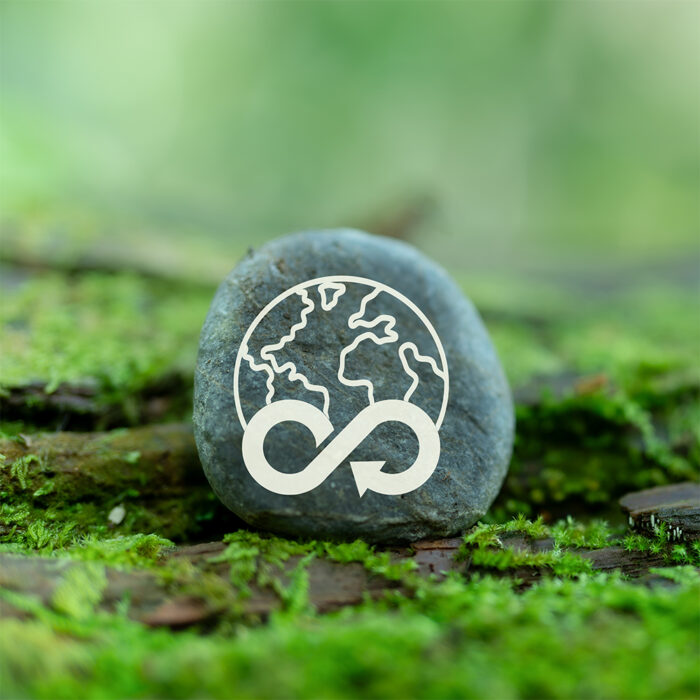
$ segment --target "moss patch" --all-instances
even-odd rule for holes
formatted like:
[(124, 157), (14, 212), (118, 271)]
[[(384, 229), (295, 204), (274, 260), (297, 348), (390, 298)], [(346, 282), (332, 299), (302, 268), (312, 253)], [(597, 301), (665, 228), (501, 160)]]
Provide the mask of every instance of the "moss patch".
[[(464, 536), (457, 558), (469, 562), (470, 566), (497, 570), (538, 569), (547, 571), (556, 576), (566, 578), (576, 577), (593, 572), (591, 561), (576, 554), (577, 549), (595, 550), (606, 547), (621, 546), (628, 551), (647, 552), (656, 555), (662, 555), (667, 564), (688, 564), (700, 566), (700, 542), (677, 544), (672, 542), (665, 524), (656, 525), (654, 538), (627, 532), (621, 527), (612, 528), (603, 520), (578, 521), (569, 516), (550, 526), (546, 525), (541, 516), (533, 522), (521, 514), (505, 523), (497, 524), (479, 523)], [(552, 546), (543, 551), (538, 551), (537, 542), (551, 540)], [(523, 535), (524, 542), (518, 541), (515, 546), (508, 541), (514, 535)]]
[[(181, 373), (192, 378), (198, 335), (211, 298), (212, 290), (180, 283), (149, 279), (125, 272), (115, 274), (87, 273), (75, 277), (49, 273), (28, 277), (10, 291), (4, 291), (0, 314), (3, 339), (3, 352), (0, 356), (0, 387), (7, 391), (11, 388), (39, 384), (48, 395), (64, 384), (83, 386), (98, 405), (120, 404), (135, 415), (135, 410), (129, 404), (135, 394), (167, 373)], [(35, 409), (39, 409), (43, 400), (37, 397)]]
[[(9, 621), (0, 640), (0, 665), (6, 694), (21, 697), (270, 697), (379, 697), (538, 697), (569, 698), (573, 696), (630, 698), (693, 697), (700, 679), (697, 665), (700, 583), (697, 573), (688, 568), (669, 572), (675, 588), (634, 586), (615, 576), (600, 575), (573, 581), (551, 580), (517, 594), (509, 581), (487, 578), (466, 582), (453, 578), (426, 587), (411, 600), (399, 595), (318, 619), (306, 609), (275, 617), (268, 626), (244, 630), (234, 627), (204, 637), (188, 632), (151, 631), (118, 615), (87, 615), (44, 611), (40, 620), (27, 622)], [(33, 605), (14, 596), (14, 605)]]
[[(237, 520), (220, 503), (207, 484), (198, 462), (191, 432), (187, 426), (178, 424), (127, 430), (116, 430), (108, 433), (35, 435), (29, 438), (34, 453), (14, 442), (6, 443), (2, 449), (8, 454), (0, 457), (0, 547), (50, 551), (67, 545), (82, 536), (105, 537), (153, 532), (180, 541), (197, 537), (218, 537)], [(110, 517), (115, 508), (121, 513), (116, 519)]]
[(221, 523), (232, 518), (210, 491), (199, 490), (187, 496), (155, 500), (132, 498), (119, 498), (119, 503), (125, 503), (126, 517), (118, 526), (108, 520), (112, 505), (108, 504), (87, 502), (44, 507), (37, 501), (15, 501), (11, 503), (0, 503), (0, 551), (30, 552), (34, 551), (51, 552), (74, 544), (86, 536), (101, 539), (108, 539), (121, 535), (136, 535), (142, 533), (154, 533), (182, 542), (196, 537), (212, 539), (220, 532)]

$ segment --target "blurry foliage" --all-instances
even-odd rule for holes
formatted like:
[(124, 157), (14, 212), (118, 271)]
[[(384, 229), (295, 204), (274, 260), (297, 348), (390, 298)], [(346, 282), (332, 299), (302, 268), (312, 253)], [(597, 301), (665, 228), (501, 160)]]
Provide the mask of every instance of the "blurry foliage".
[(19, 231), (18, 242), (37, 219), (59, 236), (83, 230), (83, 242), (94, 235), (143, 252), (143, 238), (158, 234), (194, 249), (226, 250), (235, 257), (250, 244), (291, 230), (364, 223), (407, 198), (431, 196), (436, 213), (416, 230), (416, 242), (434, 257), (458, 269), (586, 267), (587, 273), (632, 261), (665, 262), (696, 250), (699, 161), (696, 32), (700, 9), (697, 3), (460, 3), (176, 2), (164, 14), (159, 3), (5, 1), (0, 8), (1, 111), (0, 152), (4, 219)]
[[(452, 573), (443, 581), (415, 576), (409, 565), (393, 571), (412, 594), (388, 591), (383, 598), (319, 617), (309, 604), (307, 567), (313, 556), (363, 563), (372, 572), (386, 575), (388, 554), (362, 543), (297, 542), (242, 530), (225, 537), (228, 548), (208, 563), (228, 562), (239, 593), (244, 594), (247, 580), (273, 588), (283, 604), (263, 626), (245, 624), (236, 613), (237, 600), (210, 574), (181, 561), (161, 558), (169, 541), (145, 535), (78, 541), (54, 555), (80, 562), (65, 570), (48, 607), (20, 594), (0, 590), (0, 600), (29, 615), (30, 620), (7, 620), (0, 641), (0, 670), (4, 692), (11, 697), (235, 697), (276, 698), (281, 693), (295, 697), (506, 697), (570, 698), (574, 694), (621, 698), (692, 697), (699, 681), (697, 668), (700, 580), (693, 566), (657, 569), (651, 573), (668, 584), (641, 585), (614, 575), (591, 574), (590, 563), (563, 547), (596, 547), (621, 541), (604, 522), (583, 523), (569, 518), (552, 526), (520, 516), (502, 525), (478, 525), (465, 535), (463, 555), (470, 558), (470, 579)], [(111, 614), (97, 609), (105, 584), (105, 565), (148, 570), (164, 581), (190, 579), (190, 593), (224, 603), (228, 613), (206, 634), (149, 629), (126, 618), (127, 600)], [(551, 568), (552, 575), (523, 590), (516, 580), (491, 578), (476, 571), (523, 567)], [(656, 538), (628, 535), (624, 540), (626, 548), (669, 552), (669, 562), (684, 559), (677, 544), (671, 551), (661, 527)], [(555, 549), (547, 553), (515, 550), (500, 540), (517, 534), (529, 540), (554, 537)], [(697, 563), (700, 550), (687, 544), (684, 564)], [(292, 555), (302, 559), (282, 577), (282, 568)]]
[(37, 381), (46, 384), (46, 392), (53, 392), (62, 382), (96, 384), (104, 401), (118, 401), (168, 372), (179, 372), (191, 376), (195, 358), (198, 333), (211, 298), (211, 291), (147, 279), (126, 272), (112, 275), (88, 273), (73, 278), (55, 273), (42, 275), (19, 283), (12, 291), (4, 290), (0, 316), (3, 332), (3, 351), (0, 355), (0, 386), (15, 387)]
[(87, 619), (94, 615), (96, 604), (100, 601), (103, 591), (107, 584), (104, 567), (91, 561), (90, 564), (80, 567), (74, 567), (68, 570), (63, 579), (56, 589), (52, 597), (52, 606), (56, 611), (74, 619)]
[(518, 594), (509, 580), (448, 578), (445, 582), (427, 584), (411, 599), (392, 593), (384, 600), (318, 618), (306, 609), (274, 616), (266, 626), (248, 629), (237, 626), (201, 636), (196, 633), (147, 629), (116, 614), (86, 614), (88, 600), (54, 613), (25, 598), (7, 593), (0, 594), (15, 606), (37, 614), (36, 621), (7, 621), (0, 642), (0, 673), (8, 696), (47, 698), (62, 697), (237, 697), (278, 698), (282, 690), (290, 697), (426, 697), (505, 698), (536, 697), (569, 698), (573, 696), (630, 698), (695, 697), (699, 679), (697, 665), (700, 585), (697, 572), (688, 567), (657, 571), (676, 583), (672, 588), (656, 585), (650, 588), (623, 581), (618, 575), (584, 576), (577, 580), (552, 579)]

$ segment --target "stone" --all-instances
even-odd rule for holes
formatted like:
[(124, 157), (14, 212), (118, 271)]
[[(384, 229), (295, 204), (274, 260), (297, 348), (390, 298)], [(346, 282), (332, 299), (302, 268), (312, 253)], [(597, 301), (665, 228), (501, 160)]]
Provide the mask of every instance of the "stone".
[[(501, 487), (511, 456), (514, 427), (513, 401), (501, 365), (477, 311), (443, 269), (405, 243), (351, 230), (291, 234), (249, 252), (218, 288), (202, 330), (196, 371), (193, 420), (196, 441), (204, 471), (215, 493), (230, 510), (254, 527), (296, 537), (395, 542), (454, 535), (466, 529), (485, 514)], [(244, 426), (262, 416), (268, 404), (286, 401), (285, 406), (308, 407), (270, 426), (255, 460), (243, 459)], [(314, 462), (329, 458), (328, 443), (333, 444), (338, 464), (331, 463), (322, 479), (302, 492), (276, 492), (276, 484), (299, 482), (292, 474), (313, 472)], [(440, 454), (433, 471), (417, 485), (406, 476), (426, 466), (432, 443), (426, 436), (437, 429)], [(280, 476), (266, 485), (249, 463), (264, 461)], [(308, 413), (325, 425), (319, 446), (303, 416)], [(359, 430), (357, 443), (336, 451), (354, 418), (353, 435)], [(405, 408), (417, 421), (402, 422), (397, 414), (408, 402), (422, 410)], [(375, 418), (369, 429), (360, 415)]]
[(119, 525), (124, 519), (126, 515), (126, 508), (122, 505), (118, 505), (112, 509), (108, 515), (108, 521), (113, 525)]

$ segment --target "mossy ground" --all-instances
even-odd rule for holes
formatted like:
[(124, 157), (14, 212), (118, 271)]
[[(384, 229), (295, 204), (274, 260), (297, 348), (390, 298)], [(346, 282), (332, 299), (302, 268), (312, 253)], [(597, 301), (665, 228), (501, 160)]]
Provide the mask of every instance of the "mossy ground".
[[(0, 658), (6, 696), (59, 697), (251, 697), (498, 697), (599, 697), (622, 698), (695, 697), (697, 690), (697, 669), (700, 579), (692, 569), (669, 569), (663, 574), (679, 582), (672, 588), (636, 586), (610, 575), (587, 576), (571, 581), (552, 579), (519, 594), (510, 581), (485, 578), (465, 582), (456, 578), (426, 586), (411, 599), (398, 595), (320, 618), (301, 605), (274, 617), (265, 627), (234, 626), (205, 635), (149, 630), (118, 615), (85, 614), (83, 605), (66, 605), (57, 613), (24, 604), (37, 618), (6, 623)], [(98, 572), (90, 583), (99, 586)]]
[[(146, 278), (127, 272), (111, 274), (90, 272), (76, 276), (48, 273), (27, 276), (21, 273), (11, 281), (11, 288), (2, 290), (4, 303), (0, 305), (0, 323), (3, 329), (3, 352), (0, 356), (0, 389), (7, 394), (11, 389), (39, 385), (43, 394), (52, 395), (63, 385), (80, 387), (90, 398), (68, 412), (94, 411), (97, 415), (111, 407), (117, 407), (124, 423), (135, 423), (139, 417), (138, 403), (141, 392), (166, 377), (183, 377), (185, 386), (190, 385), (196, 353), (197, 330), (202, 324), (212, 293), (210, 289), (186, 284)], [(14, 433), (20, 429), (31, 430), (32, 414), (31, 410), (21, 413), (26, 425), (10, 424), (6, 429)], [(28, 397), (29, 408), (39, 415), (47, 400), (41, 395)], [(189, 403), (186, 391), (175, 404), (170, 416), (188, 411)]]
[[(277, 589), (284, 605), (262, 626), (237, 617), (234, 598), (214, 629), (173, 632), (149, 629), (127, 618), (128, 597), (111, 614), (95, 610), (105, 584), (104, 565), (155, 570), (166, 579), (182, 574), (177, 564), (162, 567), (163, 555), (170, 543), (153, 535), (76, 541), (52, 555), (85, 562), (65, 575), (47, 608), (27, 597), (5, 591), (0, 597), (31, 618), (6, 621), (1, 643), (0, 665), (6, 697), (357, 697), (603, 697), (628, 698), (693, 697), (700, 679), (697, 669), (700, 577), (693, 566), (671, 566), (652, 571), (669, 585), (644, 586), (615, 575), (596, 574), (574, 553), (521, 555), (498, 547), (498, 537), (518, 532), (534, 539), (552, 536), (561, 547), (596, 546), (615, 541), (613, 533), (603, 522), (584, 524), (568, 520), (551, 527), (521, 517), (502, 525), (479, 526), (465, 537), (464, 551), (485, 556), (473, 564), (490, 570), (526, 565), (552, 567), (552, 575), (522, 592), (516, 580), (477, 574), (468, 579), (452, 574), (442, 581), (421, 579), (410, 565), (392, 565), (388, 555), (361, 543), (298, 543), (240, 530), (227, 537), (228, 549), (211, 561), (229, 562), (231, 578), (242, 597), (253, 580)], [(381, 599), (320, 617), (309, 602), (305, 568), (314, 557), (363, 562), (370, 572), (402, 580), (409, 592), (388, 593)], [(286, 584), (280, 583), (280, 566), (293, 555), (304, 555)], [(662, 534), (645, 546), (664, 546)], [(637, 537), (627, 545), (637, 548), (644, 538)], [(694, 551), (692, 563), (700, 564), (700, 552)]]
[[(240, 529), (230, 534), (216, 562), (229, 566), (234, 598), (210, 578), (166, 558), (172, 542), (202, 541), (205, 524), (222, 517), (214, 499), (141, 499), (138, 493), (116, 492), (105, 498), (72, 500), (51, 489), (51, 477), (27, 478), (28, 459), (6, 463), (0, 473), (0, 548), (4, 551), (83, 562), (60, 585), (49, 605), (3, 590), (1, 600), (28, 617), (4, 620), (0, 644), (0, 689), (3, 697), (358, 697), (628, 698), (695, 697), (699, 689), (700, 553), (690, 542), (671, 542), (662, 526), (652, 539), (628, 532), (614, 502), (624, 491), (698, 477), (700, 446), (697, 364), (698, 328), (688, 317), (689, 299), (680, 292), (656, 292), (645, 302), (619, 295), (614, 304), (566, 300), (529, 306), (520, 293), (517, 304), (506, 305), (486, 287), (463, 281), (481, 308), (515, 390), (519, 434), (510, 475), (487, 521), (468, 532), (458, 556), (471, 562), (469, 577), (452, 573), (444, 580), (418, 576), (410, 561), (397, 563), (390, 553), (358, 543), (294, 542)], [(102, 406), (134, 404), (146, 386), (175, 371), (190, 382), (198, 335), (213, 289), (127, 273), (29, 274), (21, 270), (3, 291), (0, 375), (4, 392), (38, 381), (49, 395), (64, 384), (91, 386), (94, 400)], [(97, 608), (105, 582), (105, 566), (154, 571), (167, 582), (185, 577), (192, 592), (220, 598), (231, 610), (205, 629), (182, 631), (152, 630), (128, 618), (128, 596), (111, 613)], [(332, 614), (319, 615), (309, 601), (307, 567), (315, 558), (362, 562), (370, 573), (401, 582), (401, 590)], [(647, 586), (615, 574), (599, 574), (575, 550), (613, 545), (661, 554), (665, 565)], [(240, 616), (235, 605), (253, 584), (272, 587), (284, 603), (263, 625)], [(2, 424), (5, 436), (18, 441), (55, 426), (32, 420), (31, 404), (23, 419)], [(532, 541), (552, 537), (555, 548), (546, 552), (520, 551), (501, 543), (517, 532)], [(524, 588), (505, 574), (523, 566), (544, 571), (541, 581)], [(107, 520), (112, 507), (126, 502), (129, 515), (117, 525)], [(278, 574), (291, 556), (302, 558), (290, 578)], [(186, 419), (186, 401), (174, 404), (167, 418)], [(137, 409), (121, 413), (126, 426)]]

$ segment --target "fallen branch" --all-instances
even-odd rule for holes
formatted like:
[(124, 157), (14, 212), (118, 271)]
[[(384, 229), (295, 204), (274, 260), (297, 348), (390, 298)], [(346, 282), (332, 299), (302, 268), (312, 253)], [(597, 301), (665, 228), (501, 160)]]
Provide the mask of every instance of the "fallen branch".
[(177, 423), (98, 433), (43, 433), (24, 437), (19, 440), (0, 440), (0, 454), (4, 455), (4, 468), (0, 469), (0, 491), (21, 490), (35, 492), (50, 483), (51, 487), (45, 495), (45, 502), (69, 503), (82, 500), (102, 501), (130, 489), (138, 491), (141, 496), (167, 497), (182, 494), (195, 484), (205, 485), (206, 481), (201, 468), (190, 425)]
[[(191, 563), (174, 579), (160, 577), (157, 568), (147, 570), (104, 568), (106, 579), (96, 608), (112, 612), (123, 600), (129, 600), (128, 616), (149, 626), (177, 628), (206, 623), (233, 614), (263, 619), (286, 604), (280, 594), (290, 582), (303, 557), (299, 555), (292, 556), (282, 564), (277, 576), (279, 586), (263, 585), (252, 579), (244, 588), (231, 583), (229, 563), (216, 559), (228, 546), (220, 541), (174, 549), (167, 553), (163, 564), (177, 560)], [(391, 580), (381, 575), (373, 574), (359, 562), (341, 563), (316, 556), (307, 566), (309, 602), (320, 614), (358, 604), (368, 596), (375, 599), (394, 589), (411, 596), (414, 589), (404, 581)], [(38, 598), (44, 605), (56, 608), (61, 603), (56, 593), (71, 577), (71, 572), (86, 563), (65, 558), (49, 558), (0, 554), (0, 588)], [(398, 562), (412, 559), (418, 576), (443, 578), (450, 571), (469, 577), (478, 572), (517, 579), (523, 588), (552, 573), (543, 568), (523, 566), (504, 570), (471, 567), (469, 561), (454, 558), (463, 543), (461, 538), (416, 542), (409, 548), (394, 550), (393, 559)], [(646, 583), (650, 567), (663, 565), (663, 556), (656, 554), (627, 551), (619, 547), (608, 547), (603, 549), (578, 552), (590, 560), (594, 568), (603, 571), (617, 570)], [(519, 534), (503, 540), (503, 546), (521, 551), (542, 552), (553, 549), (553, 540), (531, 540)], [(0, 605), (0, 617), (27, 614), (10, 601)], [(211, 595), (201, 591), (215, 591)]]
[(191, 378), (174, 372), (163, 376), (124, 399), (107, 400), (95, 381), (88, 379), (80, 383), (62, 383), (54, 391), (48, 391), (45, 382), (34, 382), (15, 387), (5, 387), (0, 395), (0, 413), (5, 421), (21, 420), (31, 425), (52, 426), (59, 430), (91, 430), (150, 423), (160, 421), (170, 415), (184, 413), (190, 406)]

